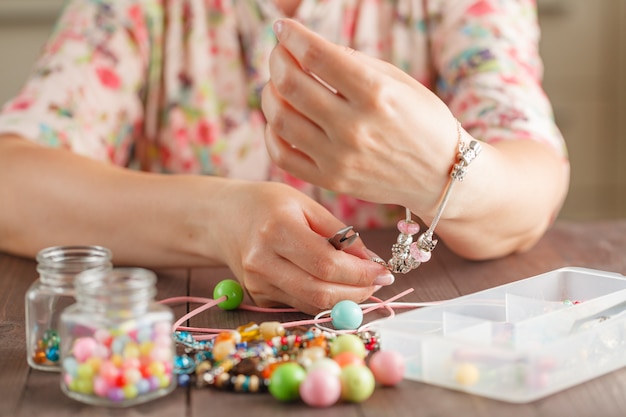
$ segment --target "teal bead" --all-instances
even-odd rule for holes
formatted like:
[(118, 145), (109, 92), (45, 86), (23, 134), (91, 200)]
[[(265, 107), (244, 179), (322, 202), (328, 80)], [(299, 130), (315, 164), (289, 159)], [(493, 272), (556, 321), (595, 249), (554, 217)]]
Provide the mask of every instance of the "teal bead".
[(302, 366), (294, 362), (288, 362), (280, 365), (274, 370), (270, 378), (269, 391), (273, 397), (281, 401), (292, 401), (297, 400), (300, 396), (299, 391), (300, 385), (304, 380), (306, 376), (306, 372)]
[(361, 326), (363, 319), (363, 314), (362, 310), (358, 304), (349, 300), (343, 300), (336, 304), (332, 309), (330, 315), (334, 328), (338, 330), (355, 330)]
[(48, 347), (45, 351), (46, 357), (50, 362), (54, 362), (54, 363), (58, 362), (60, 358), (59, 349), (56, 345), (52, 347)]
[(227, 279), (218, 283), (214, 288), (213, 297), (216, 300), (224, 296), (228, 298), (217, 305), (224, 310), (233, 310), (238, 308), (242, 303), (244, 295), (242, 287), (237, 281), (231, 279)]

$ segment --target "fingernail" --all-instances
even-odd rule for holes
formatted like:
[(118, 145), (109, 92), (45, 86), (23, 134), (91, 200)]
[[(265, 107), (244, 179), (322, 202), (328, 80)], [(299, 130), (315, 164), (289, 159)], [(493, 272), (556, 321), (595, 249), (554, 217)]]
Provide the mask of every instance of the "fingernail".
[(379, 255), (367, 248), (364, 249), (366, 253), (370, 258), (370, 259), (375, 258), (382, 259)]
[(378, 276), (373, 282), (374, 285), (378, 285), (385, 286), (392, 285), (395, 280), (395, 279), (394, 275), (389, 272), (383, 274)]
[(280, 18), (273, 23), (273, 27), (274, 33), (278, 36), (282, 32), (283, 26), (283, 22)]

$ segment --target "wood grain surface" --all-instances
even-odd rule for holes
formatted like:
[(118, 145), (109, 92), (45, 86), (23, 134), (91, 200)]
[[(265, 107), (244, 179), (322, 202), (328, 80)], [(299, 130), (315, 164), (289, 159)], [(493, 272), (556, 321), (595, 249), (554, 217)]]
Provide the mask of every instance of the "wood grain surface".
[[(240, 394), (195, 387), (179, 388), (166, 397), (141, 405), (124, 409), (112, 409), (86, 405), (67, 398), (60, 390), (58, 374), (33, 370), (28, 367), (26, 359), (24, 317), (24, 296), (31, 283), (37, 278), (36, 263), (32, 260), (0, 253), (0, 416), (160, 416), (193, 417), (222, 416), (278, 417), (287, 415), (337, 417), (419, 416), (466, 417), (534, 417), (538, 416), (599, 417), (626, 416), (626, 368), (611, 373), (537, 401), (525, 404), (511, 404), (408, 380), (392, 388), (377, 388), (371, 398), (360, 404), (341, 403), (327, 409), (313, 409), (300, 402), (282, 403), (265, 394)], [(491, 261), (473, 262), (459, 258), (440, 243), (433, 254), (432, 260), (406, 275), (399, 275), (392, 286), (381, 289), (377, 295), (384, 300), (408, 288), (415, 289), (401, 301), (432, 301), (452, 298), (523, 279), (566, 266), (584, 267), (626, 274), (626, 220), (591, 221), (590, 223), (558, 221), (540, 242), (530, 251)], [(181, 269), (156, 271), (159, 277), (157, 299), (185, 295), (212, 297), (213, 286), (222, 279), (234, 277), (226, 268), (209, 269)], [(264, 314), (245, 311), (226, 311), (211, 309), (193, 318), (190, 325), (210, 327), (233, 328), (251, 321), (277, 320), (284, 321), (305, 318), (303, 314)], [(395, 241), (396, 233), (393, 229), (361, 232), (363, 239), (369, 247), (384, 258), (388, 258), (390, 245)], [(197, 306), (182, 304), (174, 306), (176, 318)], [(366, 320), (382, 317), (377, 312)]]

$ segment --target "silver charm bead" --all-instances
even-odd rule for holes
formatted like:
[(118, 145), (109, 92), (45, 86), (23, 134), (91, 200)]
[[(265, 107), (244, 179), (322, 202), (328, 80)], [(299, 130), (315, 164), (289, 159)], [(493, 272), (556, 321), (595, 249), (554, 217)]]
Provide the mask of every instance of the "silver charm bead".
[(458, 154), (459, 163), (454, 164), (451, 174), (452, 180), (463, 181), (467, 170), (468, 165), (480, 154), (482, 148), (479, 142), (473, 139), (467, 146), (462, 147)]
[(423, 250), (428, 252), (432, 252), (436, 246), (436, 245), (438, 241), (439, 240), (433, 239), (433, 234), (426, 231), (428, 232), (426, 232), (419, 236), (417, 243), (418, 247)]

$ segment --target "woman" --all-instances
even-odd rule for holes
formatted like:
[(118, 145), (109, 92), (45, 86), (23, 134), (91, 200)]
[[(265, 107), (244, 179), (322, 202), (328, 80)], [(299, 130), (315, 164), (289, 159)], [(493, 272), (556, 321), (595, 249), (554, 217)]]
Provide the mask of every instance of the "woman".
[(357, 229), (395, 224), (406, 208), (428, 225), (436, 218), (459, 145), (481, 140), (482, 152), (468, 168), (467, 177), (451, 191), (437, 226), (437, 235), (459, 254), (472, 259), (487, 259), (526, 249), (539, 239), (558, 212), (567, 190), (569, 174), (564, 142), (552, 118), (551, 107), (542, 89), (535, 6), (533, 1), (407, 0), (383, 1), (158, 0), (74, 1), (67, 6), (28, 83), (17, 97), (5, 105), (0, 121), (0, 250), (31, 257), (44, 246), (89, 243), (110, 247), (117, 263), (150, 266), (228, 265), (259, 306), (286, 304), (312, 314), (345, 299), (363, 301), (380, 286), (393, 283), (393, 275), (359, 240), (344, 251), (336, 251), (326, 239), (349, 223)]

